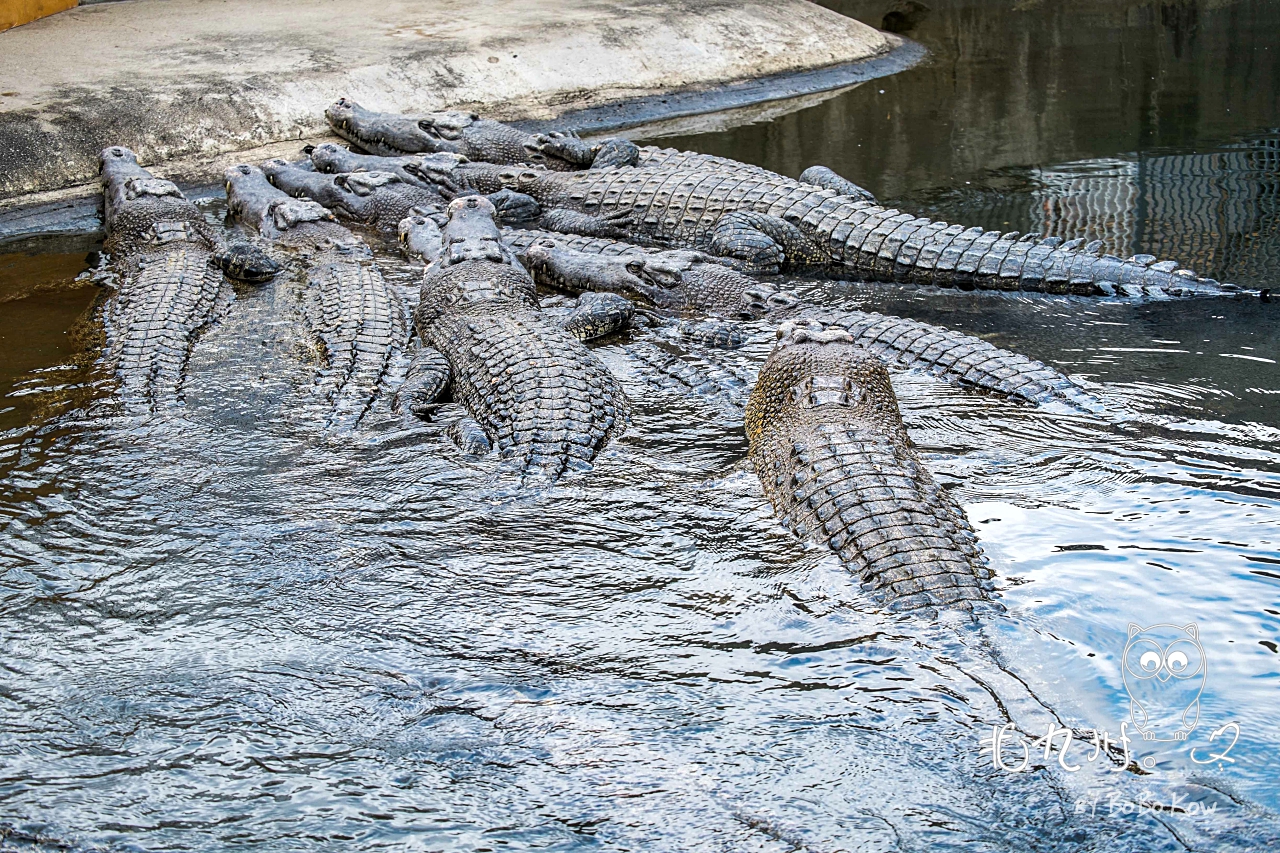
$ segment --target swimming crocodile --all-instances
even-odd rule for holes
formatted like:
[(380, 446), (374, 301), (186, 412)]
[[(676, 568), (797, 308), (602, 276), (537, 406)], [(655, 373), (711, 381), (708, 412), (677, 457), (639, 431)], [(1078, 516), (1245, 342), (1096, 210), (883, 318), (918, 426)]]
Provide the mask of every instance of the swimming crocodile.
[(389, 381), (393, 366), (405, 350), (409, 336), (407, 316), (396, 292), (385, 282), (366, 244), (334, 220), (333, 214), (315, 202), (292, 198), (270, 183), (260, 168), (239, 164), (224, 171), (229, 208), (233, 216), (293, 254), (306, 270), (307, 282), (303, 303), (308, 325), (324, 346), (328, 370), (319, 385), (330, 406), (325, 428), (344, 432), (358, 425)]
[(587, 143), (571, 133), (532, 134), (470, 112), (447, 111), (415, 116), (407, 116), (371, 111), (346, 98), (341, 98), (326, 109), (326, 118), (337, 135), (373, 154), (388, 156), (422, 153), (448, 152), (494, 163), (533, 163), (558, 171), (634, 164), (640, 151), (635, 145), (624, 140), (609, 140), (599, 143)]
[(1171, 261), (1158, 262), (1151, 255), (1121, 259), (1096, 253), (1102, 244), (1002, 233), (931, 221), (752, 167), (739, 170), (665, 165), (564, 172), (472, 162), (455, 164), (446, 177), (456, 186), (489, 193), (505, 187), (532, 196), (544, 209), (544, 218), (559, 210), (609, 221), (627, 232), (627, 241), (690, 249), (736, 259), (750, 271), (776, 272), (784, 267), (817, 269), (828, 274), (869, 280), (911, 282), (945, 287), (1037, 291), (1083, 295), (1137, 295), (1170, 296), (1217, 295), (1240, 292), (1237, 287), (1198, 277)]
[(765, 492), (783, 524), (800, 536), (829, 546), (877, 600), (893, 610), (952, 608), (971, 610), (991, 597), (993, 574), (984, 561), (973, 530), (957, 502), (939, 486), (912, 450), (885, 367), (842, 329), (830, 329), (817, 322), (786, 323), (778, 330), (779, 339), (748, 399), (744, 417), (751, 458)]
[(245, 281), (263, 281), (278, 272), (279, 265), (259, 249), (245, 244), (227, 246), (173, 182), (156, 178), (138, 164), (135, 154), (126, 147), (112, 146), (100, 152), (100, 169), (105, 201), (106, 252), (115, 275), (115, 289), (103, 312), (106, 329), (106, 357), (121, 381), (121, 396), (130, 406), (147, 410), (179, 403), (183, 373), (194, 339), (225, 310), (234, 295), (222, 272)]
[[(492, 203), (477, 195), (454, 199), (448, 206), (448, 220), (441, 233), (428, 217), (407, 220), (402, 234), (407, 246), (429, 258), (414, 319), (423, 347), (410, 366), (410, 377), (397, 395), (400, 405), (426, 417), (451, 389), (453, 399), (465, 406), (491, 444), (502, 456), (516, 459), (521, 473), (541, 475), (553, 480), (570, 468), (585, 468), (609, 440), (623, 431), (630, 408), (621, 388), (602, 363), (575, 337), (539, 312), (534, 282), (501, 238)], [(440, 233), (437, 249), (430, 244), (435, 233)], [(474, 437), (476, 429), (463, 431)]]

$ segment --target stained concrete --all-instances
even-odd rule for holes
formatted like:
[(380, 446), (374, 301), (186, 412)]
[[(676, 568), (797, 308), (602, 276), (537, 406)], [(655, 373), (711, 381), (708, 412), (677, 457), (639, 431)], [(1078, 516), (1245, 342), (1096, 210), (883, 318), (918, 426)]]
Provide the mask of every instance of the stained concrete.
[[(684, 115), (695, 111), (688, 94), (735, 81), (747, 102), (797, 94), (789, 90), (752, 89), (748, 81), (831, 68), (871, 67), (861, 77), (890, 72), (917, 57), (885, 62), (903, 47), (902, 40), (802, 0), (520, 0), (388, 0), (384, 2), (316, 0), (134, 0), (86, 6), (0, 34), (0, 201), (11, 208), (21, 197), (93, 181), (98, 150), (112, 143), (132, 147), (145, 165), (181, 162), (191, 169), (226, 161), (231, 153), (287, 147), (326, 134), (322, 108), (342, 94), (370, 107), (402, 113), (466, 107), (499, 118), (544, 122), (567, 113), (599, 128), (620, 102), (646, 103), (646, 120), (662, 118), (664, 93), (682, 92)], [(810, 89), (846, 85), (859, 75), (820, 79)]]

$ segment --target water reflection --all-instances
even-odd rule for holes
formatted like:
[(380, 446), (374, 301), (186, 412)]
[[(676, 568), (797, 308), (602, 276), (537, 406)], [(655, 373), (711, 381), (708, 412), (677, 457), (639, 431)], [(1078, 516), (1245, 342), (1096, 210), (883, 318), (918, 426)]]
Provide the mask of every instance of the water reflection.
[[(823, 163), (887, 199), (898, 199), (916, 191), (963, 185), (993, 170), (1077, 161), (1154, 148), (1185, 148), (1219, 144), (1275, 125), (1280, 111), (1280, 6), (1268, 0), (1190, 0), (1183, 2), (932, 0), (930, 12), (905, 34), (927, 45), (933, 59), (903, 73), (869, 83), (811, 109), (731, 132), (669, 139), (669, 144), (764, 164), (795, 177), (810, 164)], [(895, 4), (882, 0), (828, 0), (821, 4), (877, 25)]]

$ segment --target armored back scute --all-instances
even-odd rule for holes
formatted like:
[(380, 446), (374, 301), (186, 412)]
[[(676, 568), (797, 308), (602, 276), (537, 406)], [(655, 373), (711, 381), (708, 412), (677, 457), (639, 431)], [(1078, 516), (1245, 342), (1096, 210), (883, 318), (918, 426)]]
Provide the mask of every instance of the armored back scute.
[(762, 369), (747, 404), (744, 418), (751, 456), (766, 494), (781, 520), (799, 536), (828, 545), (861, 580), (865, 590), (891, 609), (971, 608), (988, 600), (992, 575), (981, 554), (973, 532), (957, 502), (935, 482), (911, 448), (885, 368), (874, 356), (857, 346), (848, 332), (814, 323), (787, 323), (779, 330), (779, 343)]

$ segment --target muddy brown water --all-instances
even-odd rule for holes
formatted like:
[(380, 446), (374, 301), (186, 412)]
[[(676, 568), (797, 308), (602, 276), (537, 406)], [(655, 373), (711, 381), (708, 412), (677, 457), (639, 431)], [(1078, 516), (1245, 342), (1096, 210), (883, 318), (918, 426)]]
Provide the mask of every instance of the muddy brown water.
[[(796, 542), (774, 520), (747, 465), (741, 426), (713, 403), (651, 386), (620, 340), (596, 348), (634, 399), (633, 425), (590, 472), (546, 491), (520, 490), (494, 460), (464, 460), (435, 425), (401, 421), (381, 402), (358, 434), (322, 440), (300, 409), (316, 370), (298, 336), (296, 279), (239, 289), (233, 310), (194, 350), (183, 413), (146, 422), (124, 417), (110, 405), (111, 381), (93, 366), (91, 237), (0, 257), (0, 849), (263, 850), (1115, 850), (1256, 849), (1274, 843), (1280, 631), (1280, 338), (1274, 304), (1252, 300), (1133, 302), (933, 291), (845, 282), (793, 281), (811, 299), (904, 314), (962, 329), (1055, 364), (1138, 418), (1120, 424), (1009, 405), (910, 373), (895, 377), (905, 420), (927, 463), (962, 501), (996, 570), (1008, 614), (971, 626), (884, 615), (829, 555)], [(979, 2), (838, 5), (839, 10), (902, 29), (934, 51), (930, 63), (764, 125), (666, 141), (795, 173), (824, 162), (900, 207), (967, 224), (1105, 239), (1120, 254), (1149, 250), (1252, 287), (1274, 286), (1280, 272), (1277, 70), (1280, 6), (1264, 2)], [(1191, 624), (1206, 675), (1149, 691), (1124, 675), (1131, 623), (1162, 644)], [(1133, 730), (1130, 690), (1145, 708), (1200, 712), (1187, 742), (1144, 741)], [(1118, 738), (1129, 733), (1132, 767), (1090, 753), (1093, 730)], [(772, 345), (763, 327), (725, 361), (749, 374)], [(1020, 750), (1051, 722), (1074, 731), (1050, 753)], [(409, 293), (418, 272), (386, 250), (385, 271)], [(997, 767), (989, 750), (993, 724), (1018, 723)], [(222, 202), (201, 201), (214, 223)]]

